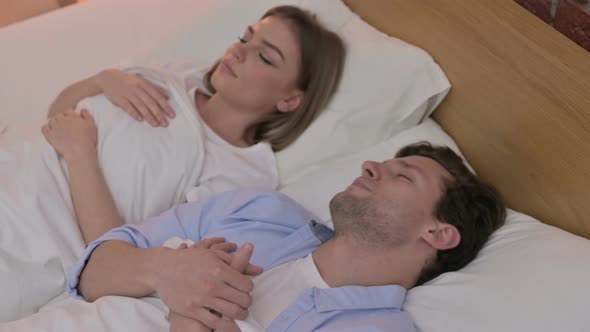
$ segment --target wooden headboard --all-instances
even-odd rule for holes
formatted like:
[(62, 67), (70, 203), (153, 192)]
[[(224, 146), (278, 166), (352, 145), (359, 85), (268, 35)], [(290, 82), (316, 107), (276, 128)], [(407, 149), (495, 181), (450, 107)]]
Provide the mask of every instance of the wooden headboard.
[(451, 93), (434, 113), (434, 119), (454, 138), (469, 161), (481, 177), (496, 186), (505, 197), (509, 207), (533, 216), (544, 222), (590, 239), (590, 53), (566, 38), (511, 0), (475, 1), (465, 0), (345, 0), (348, 6), (375, 28), (427, 50), (443, 68), (453, 86)]

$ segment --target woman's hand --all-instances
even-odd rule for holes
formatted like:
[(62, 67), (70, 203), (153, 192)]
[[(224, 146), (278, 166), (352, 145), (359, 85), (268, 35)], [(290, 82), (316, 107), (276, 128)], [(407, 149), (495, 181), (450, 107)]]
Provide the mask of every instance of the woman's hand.
[(147, 80), (137, 76), (113, 69), (109, 69), (101, 72), (95, 76), (95, 80), (101, 90), (107, 98), (115, 105), (122, 108), (128, 114), (138, 121), (145, 120), (155, 127), (160, 126), (166, 127), (168, 124), (166, 117), (175, 118), (175, 113), (168, 102), (168, 95), (163, 89)]
[(89, 156), (95, 157), (97, 153), (96, 149), (98, 137), (98, 131), (95, 125), (93, 118), (87, 110), (82, 110), (80, 114), (76, 113), (71, 109), (50, 118), (41, 130), (47, 140), (54, 148), (67, 162), (76, 158), (85, 158)]

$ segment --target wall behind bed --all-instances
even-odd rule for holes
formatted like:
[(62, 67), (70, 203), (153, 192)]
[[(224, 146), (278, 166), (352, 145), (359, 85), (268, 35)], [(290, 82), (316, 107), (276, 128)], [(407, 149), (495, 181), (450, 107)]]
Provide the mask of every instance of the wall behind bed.
[(514, 0), (522, 6), (578, 44), (590, 52), (590, 0)]
[(479, 175), (496, 186), (506, 198), (510, 207), (534, 216), (542, 221), (590, 239), (590, 141), (590, 54), (511, 0), (467, 1), (344, 0), (349, 6), (369, 23), (385, 33), (398, 37), (427, 50), (441, 66), (453, 84), (450, 94), (434, 114), (434, 118), (456, 141)]

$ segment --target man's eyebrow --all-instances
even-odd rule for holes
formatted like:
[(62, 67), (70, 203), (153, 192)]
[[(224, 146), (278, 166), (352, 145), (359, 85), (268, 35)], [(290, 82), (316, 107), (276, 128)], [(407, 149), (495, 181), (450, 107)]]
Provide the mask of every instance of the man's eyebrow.
[[(264, 39), (263, 38), (262, 42), (264, 45), (272, 49), (278, 53), (284, 62), (286, 62), (285, 58), (281, 50), (276, 46), (268, 41)], [(253, 26), (248, 26), (248, 28), (249, 32), (253, 35), (255, 32), (255, 30), (251, 27)]]
[(415, 165), (411, 164), (406, 161), (402, 159), (399, 160), (399, 161), (401, 165), (405, 168), (413, 169), (414, 170), (418, 172), (422, 177), (426, 177), (426, 175), (424, 171), (419, 167)]
[[(399, 161), (401, 165), (405, 168), (407, 168), (412, 169), (418, 172), (423, 178), (427, 179), (429, 177), (428, 176), (424, 170), (419, 167), (415, 165), (413, 165), (402, 159), (399, 160)], [(442, 192), (444, 192), (447, 188), (446, 180), (444, 177), (440, 177), (438, 181)]]

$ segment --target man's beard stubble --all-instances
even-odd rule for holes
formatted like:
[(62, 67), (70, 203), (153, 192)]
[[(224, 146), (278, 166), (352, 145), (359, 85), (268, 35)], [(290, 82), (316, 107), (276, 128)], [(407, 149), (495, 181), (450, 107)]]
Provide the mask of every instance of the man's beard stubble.
[(408, 238), (408, 230), (403, 222), (396, 220), (395, 216), (390, 215), (379, 209), (371, 198), (361, 198), (342, 192), (333, 197), (329, 205), (336, 236), (342, 235), (354, 238), (364, 245), (380, 248), (387, 248), (398, 247), (404, 244)]

